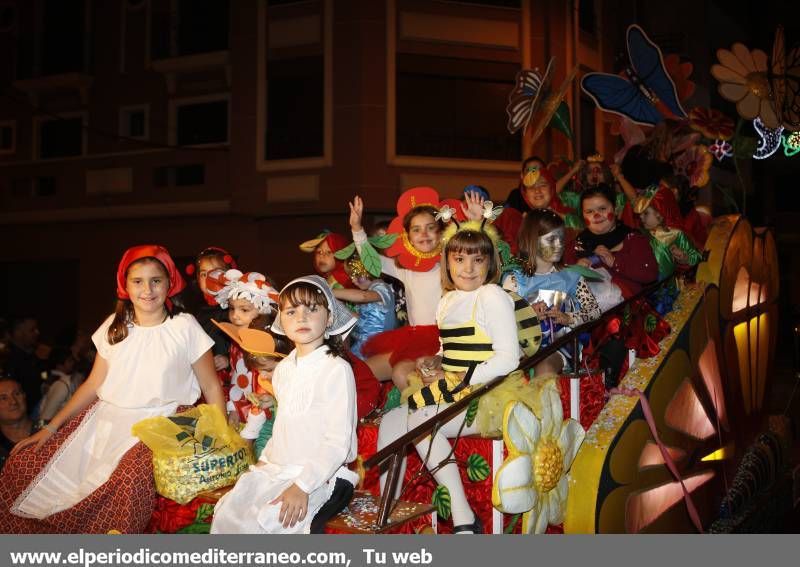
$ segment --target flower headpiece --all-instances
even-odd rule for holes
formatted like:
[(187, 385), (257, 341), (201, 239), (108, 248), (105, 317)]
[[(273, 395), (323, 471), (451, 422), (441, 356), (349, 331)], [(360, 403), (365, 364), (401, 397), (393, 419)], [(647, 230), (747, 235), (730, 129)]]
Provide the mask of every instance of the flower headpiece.
[(327, 242), (328, 246), (335, 257), (335, 267), (330, 273), (326, 274), (316, 272), (321, 276), (326, 278), (331, 286), (337, 283), (344, 287), (352, 287), (352, 283), (344, 270), (344, 266), (341, 260), (335, 253), (345, 248), (348, 244), (348, 239), (342, 235), (326, 229), (321, 232), (317, 237), (306, 241), (299, 245), (300, 250), (306, 253), (314, 253), (317, 247), (323, 242)]
[(263, 274), (256, 272), (243, 273), (235, 268), (222, 273), (221, 269), (214, 271), (208, 275), (209, 287), (209, 293), (214, 296), (218, 304), (223, 308), (227, 308), (231, 300), (240, 299), (250, 301), (261, 314), (267, 314), (277, 309), (278, 292), (267, 281)]
[[(416, 187), (405, 191), (397, 200), (397, 212), (398, 216), (394, 218), (387, 229), (387, 233), (398, 235), (396, 241), (385, 250), (388, 257), (396, 257), (401, 267), (416, 271), (427, 271), (434, 267), (439, 261), (441, 253), (440, 247), (430, 252), (424, 253), (416, 249), (411, 243), (403, 225), (405, 215), (417, 207), (428, 206), (436, 209), (435, 218), (446, 222), (445, 218), (453, 218), (455, 207), (460, 205), (457, 200), (441, 200), (437, 191), (429, 187)], [(454, 208), (452, 212), (444, 209)]]

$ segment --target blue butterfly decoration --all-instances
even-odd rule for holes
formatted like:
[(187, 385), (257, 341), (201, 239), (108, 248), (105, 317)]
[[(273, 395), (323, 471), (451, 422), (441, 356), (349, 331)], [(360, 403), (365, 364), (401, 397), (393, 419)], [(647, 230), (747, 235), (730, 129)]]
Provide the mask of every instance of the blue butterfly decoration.
[(666, 71), (661, 50), (646, 34), (639, 26), (634, 24), (627, 28), (627, 47), (629, 64), (626, 70), (627, 79), (617, 75), (596, 72), (586, 74), (581, 81), (581, 87), (594, 101), (600, 109), (622, 116), (642, 125), (654, 125), (662, 121), (665, 117), (686, 118), (686, 113), (679, 102), (674, 82)]

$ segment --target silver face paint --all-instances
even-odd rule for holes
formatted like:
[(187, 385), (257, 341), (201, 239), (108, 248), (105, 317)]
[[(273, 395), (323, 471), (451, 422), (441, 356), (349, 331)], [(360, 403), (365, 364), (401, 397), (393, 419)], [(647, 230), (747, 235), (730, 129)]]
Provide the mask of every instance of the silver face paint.
[(565, 228), (559, 227), (539, 237), (537, 241), (537, 254), (540, 259), (546, 262), (551, 263), (559, 262), (563, 256), (565, 239)]

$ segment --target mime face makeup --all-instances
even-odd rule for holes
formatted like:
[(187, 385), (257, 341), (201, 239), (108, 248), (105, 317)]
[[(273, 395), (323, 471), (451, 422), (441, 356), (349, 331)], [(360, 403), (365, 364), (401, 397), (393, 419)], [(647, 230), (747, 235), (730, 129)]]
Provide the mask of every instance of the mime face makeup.
[(565, 228), (559, 227), (539, 237), (537, 241), (537, 256), (546, 263), (555, 263), (561, 260), (564, 252), (565, 234)]

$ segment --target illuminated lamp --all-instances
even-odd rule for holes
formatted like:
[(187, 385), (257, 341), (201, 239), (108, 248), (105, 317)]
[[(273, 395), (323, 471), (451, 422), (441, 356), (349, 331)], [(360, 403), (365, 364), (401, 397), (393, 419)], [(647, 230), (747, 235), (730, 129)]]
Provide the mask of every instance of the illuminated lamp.
[[(683, 500), (683, 492), (680, 482), (675, 481), (652, 488), (631, 496), (626, 503), (626, 532), (631, 533), (637, 533), (641, 531), (661, 516), (670, 508)], [(715, 476), (715, 471), (706, 471), (699, 474), (685, 478), (683, 482), (686, 489), (690, 494), (709, 481)]]
[(667, 408), (665, 414), (665, 422), (669, 427), (701, 440), (711, 437), (715, 432), (715, 428), (704, 409), (690, 379), (686, 378), (681, 384)]

